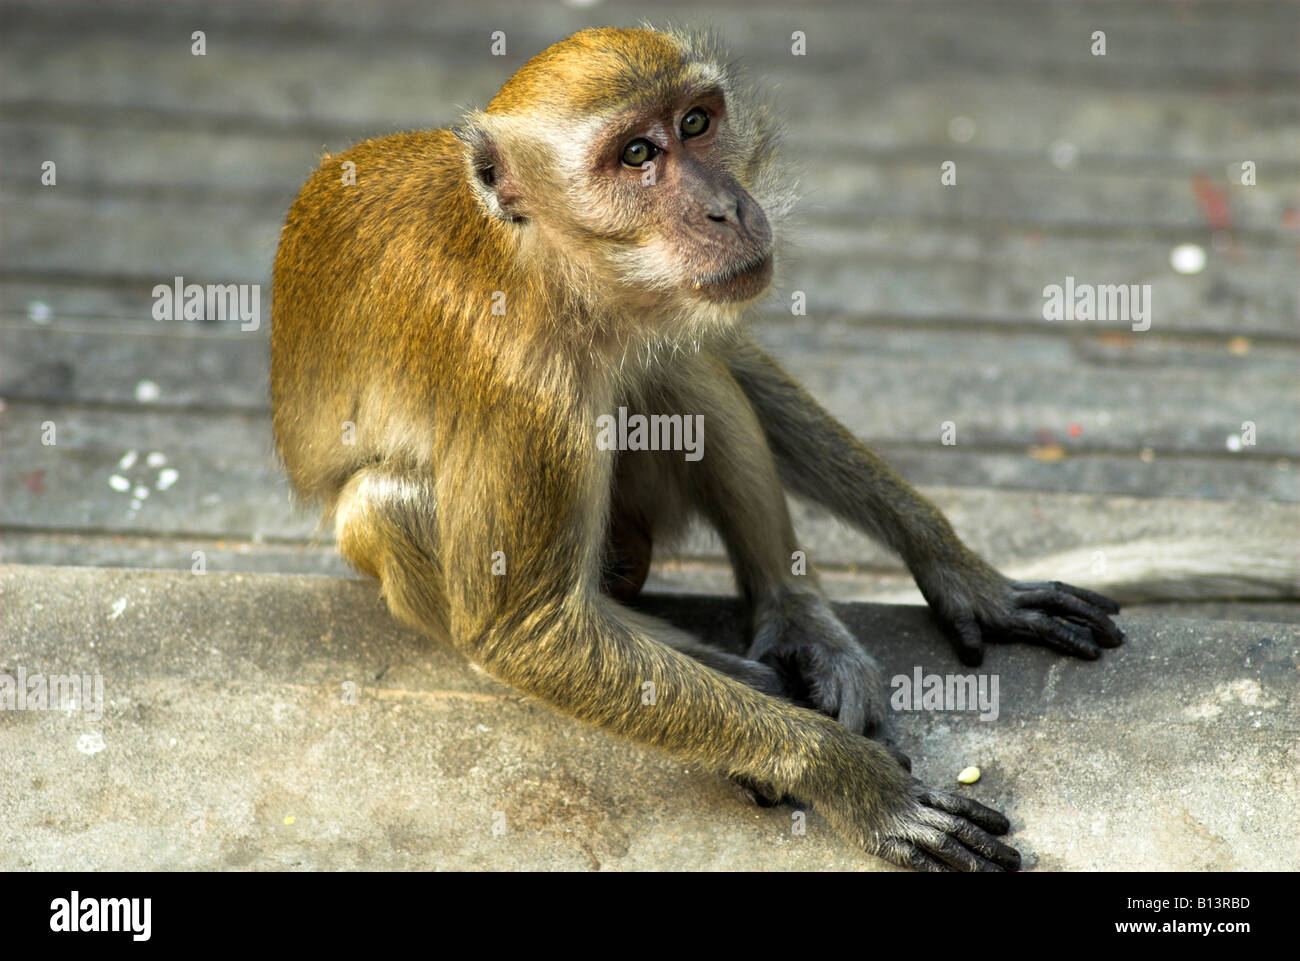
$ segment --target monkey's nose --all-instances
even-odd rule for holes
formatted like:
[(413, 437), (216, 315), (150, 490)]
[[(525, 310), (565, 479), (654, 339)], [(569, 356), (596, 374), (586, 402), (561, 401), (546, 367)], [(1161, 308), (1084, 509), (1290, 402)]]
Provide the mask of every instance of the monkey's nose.
[(739, 202), (736, 197), (728, 195), (714, 195), (706, 204), (706, 214), (709, 220), (720, 223), (729, 223), (736, 227), (740, 227), (739, 218)]

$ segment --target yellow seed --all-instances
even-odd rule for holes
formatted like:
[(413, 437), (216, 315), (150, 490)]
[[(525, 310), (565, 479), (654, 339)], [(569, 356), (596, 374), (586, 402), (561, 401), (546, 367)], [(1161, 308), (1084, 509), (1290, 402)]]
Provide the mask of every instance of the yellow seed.
[(1057, 462), (1065, 460), (1068, 456), (1065, 448), (1058, 444), (1049, 444), (1047, 445), (1031, 445), (1028, 449), (1028, 453), (1031, 458), (1044, 462)]
[(980, 779), (981, 773), (980, 768), (976, 766), (968, 766), (961, 771), (957, 777), (957, 781), (962, 784), (972, 784), (976, 782)]

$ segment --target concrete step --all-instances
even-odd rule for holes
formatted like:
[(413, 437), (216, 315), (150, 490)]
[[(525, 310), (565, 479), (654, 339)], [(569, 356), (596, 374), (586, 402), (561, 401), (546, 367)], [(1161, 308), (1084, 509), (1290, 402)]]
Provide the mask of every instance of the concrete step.
[[(215, 574), (0, 565), (0, 695), (4, 675), (75, 674), (102, 678), (102, 715), (93, 708), (0, 710), (0, 870), (200, 869), (887, 869), (840, 840), (814, 811), (805, 835), (794, 834), (791, 808), (755, 809), (724, 779), (579, 724), (496, 683), (450, 649), (396, 626), (370, 582), (314, 576)], [(1093, 664), (1064, 659), (1038, 648), (996, 647), (979, 671), (998, 678), (998, 717), (984, 722), (975, 713), (898, 712), (890, 731), (923, 780), (1005, 810), (1027, 867), (1054, 870), (1297, 870), (1297, 674), (1300, 628), (1292, 624), (1184, 619), (1142, 614), (1123, 617), (1129, 643)], [(887, 675), (965, 674), (923, 609), (846, 603), (840, 613), (883, 662)], [(721, 598), (660, 596), (646, 606), (721, 643), (740, 643), (735, 603)], [(955, 775), (971, 763), (984, 771), (978, 784), (959, 788)]]

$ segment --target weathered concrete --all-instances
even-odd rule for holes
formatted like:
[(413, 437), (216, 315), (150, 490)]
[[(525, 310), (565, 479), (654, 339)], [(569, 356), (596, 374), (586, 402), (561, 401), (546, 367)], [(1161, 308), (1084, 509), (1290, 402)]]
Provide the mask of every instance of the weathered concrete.
[[(884, 865), (849, 848), (813, 813), (806, 837), (792, 835), (790, 810), (751, 808), (724, 780), (577, 724), (497, 684), (451, 652), (394, 625), (369, 583), (305, 576), (231, 575), (0, 566), (0, 672), (101, 674), (105, 688), (102, 718), (66, 711), (0, 711), (0, 869), (292, 868), (307, 869), (877, 869)], [(1125, 617), (1130, 643), (1095, 663), (1068, 661), (1036, 648), (994, 648), (982, 669), (999, 677), (1000, 717), (986, 724), (971, 714), (899, 714), (892, 730), (923, 778), (1006, 810), (1028, 866), (1043, 869), (1297, 869), (1297, 628), (1293, 625), (1175, 620)], [(921, 610), (846, 604), (843, 613), (894, 674), (963, 672)], [(652, 599), (649, 606), (722, 641), (735, 640), (734, 617), (726, 602), (696, 598)], [(984, 778), (971, 788), (956, 788), (954, 775), (967, 764), (981, 765)], [(355, 684), (356, 704), (346, 704), (347, 684)]]

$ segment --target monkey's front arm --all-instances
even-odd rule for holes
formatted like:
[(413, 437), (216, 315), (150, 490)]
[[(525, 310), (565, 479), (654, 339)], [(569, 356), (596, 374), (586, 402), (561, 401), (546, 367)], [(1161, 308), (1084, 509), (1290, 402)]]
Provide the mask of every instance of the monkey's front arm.
[[(503, 681), (589, 723), (788, 796), (814, 804), (840, 832), (866, 850), (899, 865), (928, 870), (1017, 870), (1021, 856), (996, 837), (1010, 829), (1006, 817), (969, 799), (930, 790), (910, 775), (888, 748), (848, 730), (826, 716), (773, 698), (680, 652), (668, 628), (597, 593), (601, 530), (584, 522), (608, 494), (610, 475), (582, 429), (595, 418), (571, 412), (543, 431), (490, 415), (475, 435), (445, 457), (459, 469), (439, 479), (438, 544), (390, 545), (373, 566), (382, 572), (385, 593), (398, 610), (415, 611), (428, 606), (417, 595), (430, 589), (410, 562), (437, 551), (446, 566), (448, 620), (453, 640), (468, 656)], [(375, 502), (364, 508), (371, 518), (384, 514), (387, 506)], [(505, 567), (493, 572), (493, 556), (504, 555)], [(549, 505), (545, 515), (528, 508), (538, 501)], [(507, 492), (527, 490), (533, 498), (509, 497)]]
[(1104, 648), (1112, 648), (1123, 642), (1123, 634), (1109, 616), (1118, 613), (1120, 605), (1100, 594), (1059, 582), (1014, 582), (1006, 578), (969, 550), (957, 561), (930, 561), (911, 568), (918, 584), (936, 617), (946, 626), (962, 664), (977, 666), (983, 662), (984, 642), (1017, 641), (1044, 645), (1073, 656), (1095, 660)]
[(982, 662), (984, 642), (1021, 641), (1046, 645), (1071, 655), (1091, 659), (1098, 657), (1102, 648), (1120, 645), (1124, 635), (1109, 617), (1120, 609), (1116, 603), (1096, 593), (1061, 583), (1019, 583), (1008, 580), (962, 543), (942, 514), (829, 414), (804, 389), (757, 345), (746, 341), (728, 353), (729, 368), (758, 413), (788, 489), (823, 505), (900, 553), (937, 618), (945, 625), (962, 662), (972, 666)]

